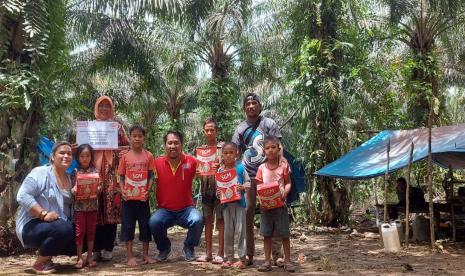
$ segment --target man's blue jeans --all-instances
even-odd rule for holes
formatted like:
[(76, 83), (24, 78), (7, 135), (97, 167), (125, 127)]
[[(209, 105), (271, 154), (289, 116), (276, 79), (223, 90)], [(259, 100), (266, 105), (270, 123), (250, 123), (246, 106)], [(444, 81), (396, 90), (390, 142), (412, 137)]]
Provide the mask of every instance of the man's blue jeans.
[(163, 252), (171, 249), (171, 243), (167, 235), (168, 228), (177, 225), (188, 229), (187, 237), (184, 242), (184, 247), (193, 250), (195, 246), (199, 245), (200, 240), (203, 229), (203, 218), (199, 211), (191, 206), (179, 211), (173, 211), (161, 208), (157, 210), (150, 218), (149, 223), (150, 230), (157, 245), (158, 252)]

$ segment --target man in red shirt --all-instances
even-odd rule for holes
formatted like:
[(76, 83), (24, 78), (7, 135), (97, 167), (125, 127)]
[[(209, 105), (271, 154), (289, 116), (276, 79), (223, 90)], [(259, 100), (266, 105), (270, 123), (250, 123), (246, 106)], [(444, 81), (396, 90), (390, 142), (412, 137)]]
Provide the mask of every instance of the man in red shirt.
[(164, 141), (165, 155), (154, 159), (154, 170), (157, 181), (156, 188), (157, 210), (151, 217), (149, 221), (149, 226), (159, 251), (157, 258), (158, 261), (166, 261), (171, 251), (171, 243), (167, 235), (167, 229), (175, 225), (189, 229), (184, 243), (183, 251), (186, 260), (191, 261), (195, 260), (194, 247), (198, 246), (203, 228), (203, 218), (201, 213), (194, 208), (194, 202), (192, 198), (192, 182), (196, 174), (197, 160), (192, 156), (182, 153), (183, 137), (181, 133), (175, 130), (170, 130), (164, 137)]

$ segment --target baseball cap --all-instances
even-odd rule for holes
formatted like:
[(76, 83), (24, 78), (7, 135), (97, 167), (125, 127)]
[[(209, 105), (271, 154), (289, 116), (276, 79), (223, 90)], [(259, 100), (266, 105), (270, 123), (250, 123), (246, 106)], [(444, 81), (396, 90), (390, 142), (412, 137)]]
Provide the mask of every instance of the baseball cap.
[(260, 97), (255, 93), (251, 92), (251, 93), (246, 94), (243, 99), (243, 106), (245, 106), (247, 102), (247, 101), (251, 100), (255, 100), (256, 101), (260, 104)]

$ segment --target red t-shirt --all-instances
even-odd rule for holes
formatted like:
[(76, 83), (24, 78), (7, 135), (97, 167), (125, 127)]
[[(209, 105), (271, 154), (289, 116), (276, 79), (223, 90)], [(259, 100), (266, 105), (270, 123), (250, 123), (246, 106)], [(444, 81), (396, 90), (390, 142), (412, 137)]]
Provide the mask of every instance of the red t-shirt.
[(157, 179), (157, 183), (156, 196), (158, 208), (162, 208), (174, 211), (179, 211), (189, 206), (193, 206), (194, 202), (192, 196), (192, 182), (196, 173), (197, 160), (193, 156), (182, 154), (180, 163), (173, 173), (173, 171), (166, 156), (157, 157), (154, 161), (154, 169)]
[(152, 171), (153, 155), (148, 151), (144, 149), (138, 153), (131, 150), (122, 156), (119, 163), (118, 170), (118, 174), (122, 176), (126, 175), (126, 170), (141, 171)]

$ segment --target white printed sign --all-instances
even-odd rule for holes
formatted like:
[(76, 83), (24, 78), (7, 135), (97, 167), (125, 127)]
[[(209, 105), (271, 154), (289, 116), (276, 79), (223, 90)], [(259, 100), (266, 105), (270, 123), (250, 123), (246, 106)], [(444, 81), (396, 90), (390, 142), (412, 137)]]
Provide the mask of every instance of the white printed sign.
[(89, 144), (95, 149), (101, 150), (106, 149), (118, 149), (118, 122), (92, 121), (77, 121), (77, 128), (76, 141), (78, 145), (85, 144)]

